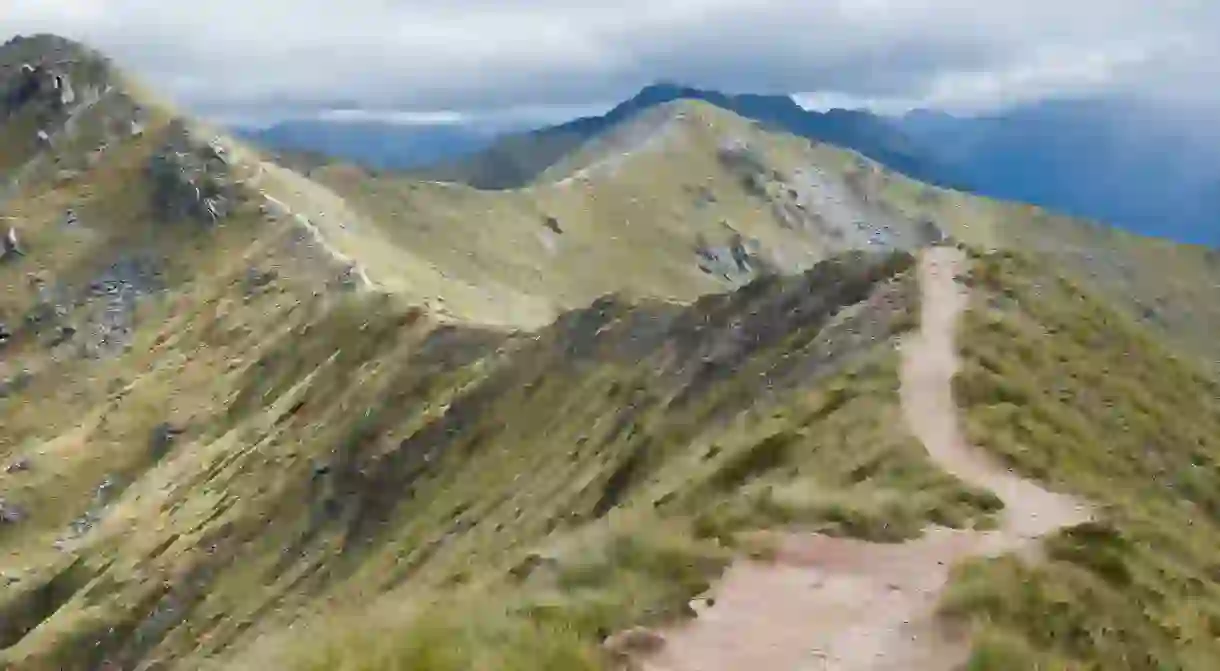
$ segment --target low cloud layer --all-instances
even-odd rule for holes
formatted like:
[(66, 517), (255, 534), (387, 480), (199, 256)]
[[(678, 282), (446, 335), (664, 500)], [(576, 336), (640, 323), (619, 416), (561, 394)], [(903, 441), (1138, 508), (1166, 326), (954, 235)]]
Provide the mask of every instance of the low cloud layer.
[(212, 0), (200, 3), (172, 3), (149, 0), (6, 0), (0, 8), (0, 32), (53, 32), (89, 41), (193, 109), (220, 115), (291, 115), (338, 108), (389, 110), (401, 115), (455, 111), (471, 113), (595, 105), (620, 100), (649, 82), (664, 79), (733, 91), (796, 93), (814, 105), (827, 100), (866, 101), (889, 109), (924, 103), (953, 110), (976, 110), (1071, 93), (1121, 92), (1193, 109), (1220, 103), (1220, 4), (1210, 0), (1027, 0), (1021, 3), (965, 3), (942, 0), (622, 0), (597, 6), (553, 0), (452, 0), (442, 3), (413, 0)]

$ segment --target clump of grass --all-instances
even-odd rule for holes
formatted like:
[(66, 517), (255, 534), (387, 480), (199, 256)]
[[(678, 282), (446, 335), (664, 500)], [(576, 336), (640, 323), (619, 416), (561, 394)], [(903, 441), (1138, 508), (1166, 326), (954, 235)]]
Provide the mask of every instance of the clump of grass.
[(629, 522), (576, 547), (558, 562), (552, 584), (533, 596), (527, 596), (522, 611), (541, 621), (570, 626), (587, 636), (599, 639), (612, 632), (637, 624), (656, 624), (677, 619), (687, 614), (689, 601), (710, 588), (712, 582), (728, 565), (731, 555), (728, 549), (713, 541), (695, 538), (681, 522), (660, 523), (643, 519)]
[(717, 544), (693, 538), (681, 525), (636, 517), (598, 522), (576, 538), (551, 562), (501, 584), (463, 587), (430, 605), (409, 609), (382, 607), (361, 615), (321, 621), (308, 627), (307, 635), (286, 639), (278, 656), (284, 668), (294, 671), (408, 671), (501, 671), (528, 670), (581, 671), (608, 668), (599, 643), (609, 634), (639, 623), (661, 623), (683, 616), (691, 599), (709, 588), (711, 581), (726, 567), (731, 555)]
[(897, 357), (893, 351), (873, 354), (838, 376), (820, 384), (774, 420), (734, 439), (721, 441), (706, 460), (705, 471), (690, 474), (679, 507), (693, 515), (697, 535), (731, 541), (739, 532), (778, 526), (893, 543), (916, 537), (931, 523), (957, 528), (983, 527), (1004, 504), (990, 492), (977, 490), (935, 468), (923, 447), (905, 428), (899, 411)]
[(401, 622), (358, 621), (337, 623), (333, 635), (325, 637), (320, 644), (309, 646), (290, 655), (286, 667), (295, 671), (595, 671), (606, 668), (604, 660), (595, 646), (586, 638), (569, 628), (483, 607), (468, 604), (456, 607), (442, 606)]
[(1027, 671), (1031, 669), (1040, 669), (1057, 668), (1048, 663), (1044, 656), (1034, 649), (1024, 639), (998, 629), (985, 628), (976, 634), (971, 655), (966, 665), (966, 671)]

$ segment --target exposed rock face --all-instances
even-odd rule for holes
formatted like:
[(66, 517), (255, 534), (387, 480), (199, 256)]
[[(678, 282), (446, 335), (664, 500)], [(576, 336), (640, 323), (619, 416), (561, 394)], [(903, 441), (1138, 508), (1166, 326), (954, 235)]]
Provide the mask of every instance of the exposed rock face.
[(135, 315), (138, 302), (141, 297), (160, 290), (163, 286), (161, 271), (157, 264), (146, 258), (134, 257), (117, 262), (90, 284), (84, 302), (90, 306), (85, 333), (85, 340), (81, 345), (85, 357), (96, 358), (115, 355), (125, 350), (130, 343), (135, 326)]
[(80, 97), (69, 69), (73, 63), (43, 63), (23, 63), (0, 95), (0, 115), (10, 116), (31, 108), (45, 116), (60, 112), (76, 104)]
[(41, 84), (41, 79), (33, 65), (23, 64), (20, 68), (19, 73), (15, 80), (7, 89), (4, 96), (5, 112), (10, 113), (34, 100), (40, 94)]
[(0, 497), (0, 525), (5, 524), (15, 524), (24, 520), (27, 516), (26, 511), (21, 507), (15, 504), (8, 502)]
[(186, 431), (167, 422), (164, 422), (154, 427), (150, 441), (150, 449), (154, 459), (160, 459), (167, 455), (175, 442)]
[(21, 371), (16, 374), (6, 379), (0, 379), (0, 399), (4, 399), (22, 392), (27, 388), (33, 379), (33, 375), (27, 371)]
[(32, 461), (27, 457), (19, 457), (6, 466), (4, 472), (7, 474), (13, 474), (27, 472), (32, 469)]
[(749, 259), (749, 254), (745, 248), (744, 239), (740, 233), (734, 233), (730, 242), (730, 252), (735, 264), (740, 272), (749, 272), (751, 269)]
[(694, 248), (700, 270), (710, 275), (716, 276), (733, 283), (745, 283), (762, 276), (775, 272), (776, 264), (767, 259), (758, 240), (746, 238), (738, 232), (727, 227), (732, 232), (724, 243), (719, 245), (711, 244), (706, 236), (702, 234), (697, 235)]
[(35, 274), (29, 277), (29, 283), (36, 293), (37, 299), (31, 308), (24, 314), (24, 329), (36, 335), (58, 327), (60, 320), (67, 316), (69, 300), (64, 290), (50, 285), (41, 277)]
[(37, 338), (50, 338), (44, 341), (47, 346), (55, 348), (70, 344), (78, 348), (80, 355), (90, 358), (103, 358), (123, 353), (130, 343), (135, 327), (136, 308), (141, 298), (164, 288), (161, 266), (155, 260), (139, 255), (131, 255), (109, 266), (84, 288), (60, 283), (51, 284), (36, 276), (31, 276), (31, 283), (37, 295), (37, 302), (24, 315), (24, 331)]
[(77, 97), (70, 78), (66, 75), (58, 75), (53, 75), (54, 87), (58, 95), (57, 98), (61, 106), (69, 106), (76, 102)]
[(925, 219), (920, 222), (920, 234), (925, 244), (938, 244), (945, 241), (947, 237), (944, 231), (931, 219)]
[(641, 627), (635, 627), (613, 635), (606, 639), (603, 644), (604, 649), (613, 656), (620, 659), (627, 659), (634, 655), (646, 655), (658, 653), (665, 645), (665, 638), (659, 633), (653, 630)]
[(765, 175), (770, 172), (763, 157), (744, 140), (736, 139), (731, 139), (724, 142), (718, 149), (718, 158), (724, 167), (744, 177), (756, 175)]
[(168, 139), (164, 147), (153, 156), (148, 167), (154, 188), (154, 204), (161, 216), (170, 220), (190, 219), (209, 225), (215, 225), (230, 215), (238, 203), (239, 193), (227, 154), (218, 141), (203, 142), (196, 140), (182, 122), (174, 122), (169, 129)]
[(0, 261), (10, 260), (18, 256), (25, 255), (20, 245), (17, 233), (15, 228), (10, 226), (7, 231), (0, 246)]
[(84, 536), (104, 517), (110, 504), (115, 500), (120, 492), (120, 488), (117, 482), (111, 477), (105, 477), (99, 485), (95, 488), (92, 501), (89, 507), (82, 515), (71, 522), (66, 533), (54, 544), (61, 549), (66, 548), (68, 543)]

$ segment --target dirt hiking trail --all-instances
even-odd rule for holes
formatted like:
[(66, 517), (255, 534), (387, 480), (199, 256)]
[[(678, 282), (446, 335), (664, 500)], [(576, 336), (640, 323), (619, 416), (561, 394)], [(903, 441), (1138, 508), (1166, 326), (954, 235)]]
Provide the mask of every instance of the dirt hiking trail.
[(901, 402), (907, 425), (942, 469), (973, 485), (994, 491), (1006, 504), (997, 529), (985, 532), (931, 527), (920, 538), (900, 544), (884, 544), (795, 533), (781, 535), (777, 557), (772, 561), (741, 560), (732, 565), (714, 591), (714, 607), (696, 605), (699, 617), (664, 633), (665, 647), (641, 663), (645, 671), (950, 671), (968, 660), (969, 644), (962, 632), (950, 632), (934, 613), (952, 566), (965, 559), (1034, 550), (1038, 537), (1091, 519), (1088, 507), (1075, 499), (1047, 491), (1034, 482), (1017, 477), (965, 442), (950, 385), (959, 365), (955, 341), (958, 318), (968, 305), (969, 292), (955, 279), (965, 264), (964, 254), (953, 246), (925, 249), (918, 263), (922, 298), (921, 330), (902, 339)]

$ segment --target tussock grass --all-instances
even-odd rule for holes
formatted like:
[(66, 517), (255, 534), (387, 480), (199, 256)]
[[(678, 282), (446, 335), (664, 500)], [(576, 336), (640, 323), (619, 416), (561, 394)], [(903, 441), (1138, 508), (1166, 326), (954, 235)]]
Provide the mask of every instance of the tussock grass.
[[(882, 313), (885, 338), (850, 341), (847, 325), (862, 317), (851, 310), (808, 323), (773, 341), (762, 340), (715, 385), (695, 384), (679, 360), (658, 364), (641, 338), (638, 308), (607, 301), (595, 311), (570, 315), (535, 344), (516, 350), (477, 384), (492, 393), (457, 400), (448, 413), (463, 420), (451, 437), (418, 442), (419, 449), (441, 447), (427, 469), (410, 472), (411, 502), (400, 496), (377, 519), (395, 535), (377, 534), (377, 545), (348, 544), (357, 568), (347, 583), (359, 587), (397, 575), (378, 608), (378, 646), (358, 645), (368, 614), (321, 613), (307, 636), (287, 637), (272, 654), (300, 653), (286, 668), (316, 668), (316, 662), (346, 669), (403, 658), (478, 669), (484, 654), (502, 654), (508, 665), (538, 632), (575, 645), (599, 661), (598, 644), (605, 635), (637, 624), (654, 625), (687, 616), (691, 599), (707, 590), (734, 555), (765, 555), (752, 530), (785, 527), (887, 540), (910, 538), (932, 521), (959, 526), (984, 525), (1000, 504), (937, 470), (902, 424), (898, 407), (897, 359), (889, 326), (911, 312), (907, 304)], [(751, 390), (783, 354), (798, 369), (831, 338), (856, 345), (809, 369), (810, 376)], [(791, 288), (790, 283), (773, 281), (733, 299), (708, 299), (694, 308), (719, 318), (722, 310), (758, 311)], [(892, 296), (910, 296), (887, 282), (907, 287), (909, 259), (872, 278)], [(675, 326), (663, 352), (702, 351), (698, 341)], [(491, 650), (444, 657), (455, 637)], [(468, 625), (438, 632), (417, 623), (451, 620), (455, 610)], [(392, 428), (391, 414), (373, 413), (374, 436)], [(816, 291), (856, 291), (828, 277), (814, 284)], [(830, 264), (819, 272), (870, 275), (871, 270)], [(638, 368), (624, 365), (615, 349), (630, 342)], [(579, 335), (596, 328), (600, 345), (596, 357)], [(416, 631), (429, 631), (436, 650), (422, 650)], [(389, 479), (359, 489), (382, 492), (396, 485)], [(497, 639), (480, 632), (518, 631)], [(368, 402), (386, 397), (383, 389), (369, 393)], [(364, 424), (349, 421), (338, 437)], [(410, 454), (409, 441), (389, 454)]]
[(1220, 542), (1220, 395), (1214, 382), (1189, 359), (1175, 354), (1147, 331), (1039, 261), (1014, 253), (977, 254), (972, 278), (977, 302), (963, 325), (964, 368), (955, 383), (958, 402), (966, 410), (971, 440), (998, 454), (1019, 470), (1084, 495), (1101, 505), (1102, 521), (1066, 530), (1046, 542), (1048, 563), (1032, 568), (1012, 559), (977, 562), (960, 570), (945, 600), (945, 611), (980, 626), (973, 668), (1206, 669), (1220, 666), (1220, 567), (1213, 552)]
[[(929, 521), (957, 528), (990, 525), (989, 517), (1003, 505), (992, 493), (972, 488), (932, 466), (919, 442), (905, 431), (898, 401), (897, 353), (881, 352), (819, 386), (776, 420), (764, 423), (738, 445), (719, 445), (702, 470), (695, 470), (690, 494), (684, 502), (694, 512), (699, 533), (729, 539), (735, 531), (772, 525), (793, 526), (823, 533), (894, 542), (917, 537)], [(728, 486), (741, 490), (741, 497), (716, 496)]]
[[(97, 476), (115, 469), (126, 475), (123, 494), (73, 552), (85, 558), (83, 578), (49, 608), (21, 615), (33, 627), (9, 654), (22, 669), (86, 668), (105, 659), (128, 666), (155, 659), (242, 661), (249, 642), (297, 620), (321, 623), (280, 650), (314, 650), (323, 663), (423, 664), (431, 653), (412, 640), (471, 640), (469, 656), (435, 662), (480, 667), (499, 646), (532, 650), (536, 638), (554, 637), (560, 660), (570, 641), (592, 659), (605, 632), (684, 616), (688, 600), (709, 586), (733, 551), (754, 552), (742, 532), (780, 525), (899, 538), (948, 509), (964, 524), (988, 513), (929, 465), (898, 422), (893, 337), (911, 310), (910, 256), (859, 255), (827, 263), (803, 278), (769, 278), (734, 296), (710, 296), (691, 306), (607, 298), (534, 335), (438, 324), (393, 296), (321, 293), (279, 260), (279, 230), (232, 227), (216, 234), (237, 257), (213, 250), (191, 261), (209, 269), (205, 281), (183, 282), (152, 302), (132, 352), (90, 365), (91, 375), (66, 388), (32, 386), (43, 408), (69, 408), (61, 430), (22, 410), (22, 437), (81, 460), (41, 459), (22, 478), (41, 495), (71, 467), (83, 478), (57, 507), (46, 506), (13, 546), (19, 562), (49, 569), (22, 572), (20, 594), (33, 594), (55, 580), (50, 542), (69, 517), (80, 514)], [(374, 596), (405, 608), (385, 610), (382, 649), (359, 643)], [(159, 460), (148, 452), (152, 428), (168, 420), (188, 430)], [(255, 293), (246, 288), (248, 266), (281, 268), (280, 276)], [(895, 532), (881, 519), (903, 498), (918, 501)], [(411, 639), (418, 617), (451, 623)], [(731, 322), (757, 337), (728, 339), (719, 325)], [(708, 534), (703, 511), (733, 513)], [(25, 607), (0, 595), (0, 607)], [(435, 618), (424, 615), (443, 593)]]
[[(294, 654), (286, 669), (373, 668), (370, 664), (442, 664), (438, 668), (478, 669), (485, 659), (502, 659), (508, 669), (520, 658), (561, 659), (579, 669), (586, 659), (601, 665), (598, 642), (608, 634), (637, 624), (657, 625), (688, 615), (690, 600), (707, 590), (734, 555), (765, 554), (750, 532), (759, 528), (792, 527), (891, 541), (912, 537), (931, 521), (955, 525), (984, 524), (1000, 504), (987, 494), (973, 491), (931, 466), (920, 446), (902, 431), (896, 419), (897, 375), (893, 352), (878, 352), (840, 377), (828, 380), (813, 393), (794, 395), (784, 410), (743, 416), (738, 426), (718, 436), (714, 450), (698, 439), (640, 477), (645, 483), (605, 517), (545, 535), (503, 573), (469, 568), (468, 583), (454, 587), (438, 606), (428, 597), (405, 589), (387, 603), (404, 598), (420, 607), (378, 619), (380, 628), (362, 624), (365, 614), (350, 620), (323, 617), (325, 634), (289, 639), (279, 645)], [(418, 623), (452, 622), (455, 609), (462, 626), (438, 629)], [(361, 645), (362, 628), (376, 631), (377, 645)], [(557, 648), (542, 646), (535, 636), (551, 637)], [(510, 533), (529, 534), (528, 527), (517, 526)], [(491, 638), (485, 632), (516, 632)], [(875, 417), (861, 430), (862, 418)]]
[(389, 600), (365, 612), (326, 615), (305, 625), (305, 635), (283, 637), (260, 653), (276, 667), (299, 671), (328, 670), (434, 669), (464, 671), (503, 669), (553, 669), (557, 671), (611, 669), (611, 660), (598, 646), (604, 636), (633, 624), (661, 622), (684, 614), (690, 599), (704, 591), (727, 562), (730, 553), (715, 544), (694, 539), (680, 524), (663, 522), (637, 514), (623, 514), (608, 524), (594, 526), (560, 540), (553, 555), (542, 561), (536, 554), (529, 568), (482, 585), (456, 588), (442, 597), (421, 596), (407, 605)]
[(438, 608), (406, 623), (389, 623), (377, 621), (336, 622), (342, 634), (329, 637), (325, 644), (297, 651), (283, 668), (308, 671), (593, 671), (607, 668), (596, 649), (573, 631), (505, 613), (489, 613), (487, 607), (469, 605), (464, 608)]

